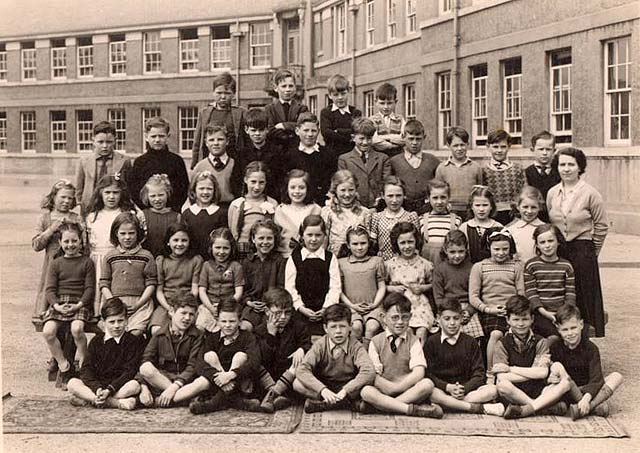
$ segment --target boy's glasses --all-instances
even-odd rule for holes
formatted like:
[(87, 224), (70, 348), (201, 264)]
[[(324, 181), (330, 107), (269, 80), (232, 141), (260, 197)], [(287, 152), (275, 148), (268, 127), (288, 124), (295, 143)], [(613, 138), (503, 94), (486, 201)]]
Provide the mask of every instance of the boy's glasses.
[(408, 322), (412, 318), (412, 314), (410, 313), (404, 313), (406, 314), (398, 315), (393, 315), (388, 318), (393, 322), (397, 322), (399, 321)]
[(288, 317), (292, 315), (292, 310), (269, 310), (270, 312), (275, 318)]

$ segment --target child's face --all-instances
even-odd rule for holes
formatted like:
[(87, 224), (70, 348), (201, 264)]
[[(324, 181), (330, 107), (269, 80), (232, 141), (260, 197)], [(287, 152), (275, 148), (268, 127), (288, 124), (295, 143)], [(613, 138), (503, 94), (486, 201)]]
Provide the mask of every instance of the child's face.
[(169, 134), (165, 128), (161, 127), (153, 127), (147, 132), (145, 132), (145, 139), (151, 149), (156, 150), (161, 150), (166, 147), (167, 141)]
[(429, 202), (433, 210), (433, 214), (442, 214), (446, 213), (449, 201), (449, 197), (447, 189), (443, 188), (435, 188), (430, 191), (429, 197)]
[(394, 335), (402, 335), (408, 329), (410, 320), (412, 316), (411, 312), (401, 312), (397, 305), (393, 305), (384, 315), (384, 319), (386, 326), (390, 332)]
[(411, 258), (415, 256), (416, 252), (416, 239), (414, 233), (410, 232), (399, 235), (397, 242), (400, 254), (403, 258)]
[(563, 181), (564, 182), (576, 182), (580, 176), (579, 171), (579, 167), (575, 158), (571, 156), (564, 155), (560, 155), (558, 161), (558, 170)]
[(392, 212), (396, 212), (400, 210), (404, 201), (404, 192), (402, 187), (394, 185), (386, 185), (384, 188), (383, 198), (384, 198), (387, 208)]
[(225, 263), (229, 258), (231, 254), (232, 249), (230, 241), (226, 239), (222, 238), (216, 238), (211, 247), (212, 251), (212, 255), (214, 259), (217, 263)]
[(574, 316), (560, 324), (556, 324), (556, 327), (560, 336), (564, 342), (568, 347), (573, 349), (580, 343), (582, 335), (584, 324), (583, 320), (579, 320)]
[(405, 149), (413, 155), (421, 154), (424, 138), (424, 136), (420, 134), (405, 133), (404, 135)]
[(58, 190), (54, 198), (54, 209), (59, 212), (68, 212), (73, 204), (73, 201), (75, 197), (75, 194), (73, 190), (64, 188), (59, 190)]
[(549, 165), (553, 157), (555, 149), (554, 140), (552, 139), (538, 139), (533, 149), (534, 157), (535, 161), (539, 164), (545, 166)]
[(550, 259), (557, 257), (557, 252), (559, 243), (555, 234), (553, 231), (548, 231), (539, 235), (536, 240), (536, 246), (540, 252), (543, 257)]
[(348, 90), (339, 90), (335, 91), (333, 90), (329, 90), (329, 97), (338, 108), (343, 108), (347, 106), (349, 93)]
[(518, 206), (518, 210), (520, 214), (522, 220), (528, 223), (531, 222), (537, 218), (540, 210), (540, 206), (537, 200), (530, 198), (523, 198), (520, 202)]
[(135, 225), (131, 223), (123, 223), (118, 229), (117, 234), (118, 242), (122, 248), (127, 250), (132, 249), (136, 246), (138, 242), (137, 233), (137, 229)]
[(102, 156), (106, 156), (110, 155), (113, 151), (115, 143), (115, 138), (113, 134), (109, 133), (97, 133), (93, 138), (93, 145), (94, 151), (98, 153), (98, 155)]
[(190, 239), (186, 231), (178, 231), (169, 238), (168, 244), (171, 250), (172, 255), (179, 257), (184, 255), (188, 251), (190, 243)]
[(457, 335), (461, 328), (462, 322), (462, 314), (455, 311), (449, 310), (443, 310), (438, 316), (438, 322), (443, 332), (448, 336), (453, 336)]
[(292, 317), (293, 313), (292, 307), (285, 308), (272, 306), (265, 311), (269, 321), (273, 323), (277, 328), (282, 329), (288, 324)]
[(330, 340), (336, 345), (341, 345), (348, 341), (351, 329), (350, 323), (346, 320), (330, 321), (324, 324), (324, 329)]
[(373, 140), (373, 137), (369, 137), (363, 134), (354, 134), (352, 135), (355, 147), (359, 153), (365, 154), (369, 152), (371, 148)]
[(61, 236), (59, 242), (62, 249), (66, 257), (72, 257), (78, 255), (80, 252), (81, 246), (81, 242), (76, 231), (64, 231)]
[(150, 207), (159, 210), (163, 209), (166, 207), (168, 200), (168, 195), (165, 188), (159, 185), (149, 185), (148, 188), (148, 198)]
[(286, 77), (275, 86), (275, 90), (278, 95), (279, 99), (283, 101), (291, 101), (296, 91), (295, 80), (291, 77)]
[(293, 203), (300, 204), (304, 203), (307, 193), (307, 184), (303, 178), (291, 178), (288, 183), (287, 188), (288, 193), (289, 197)]
[(265, 143), (267, 137), (268, 129), (260, 129), (246, 126), (245, 131), (249, 137), (253, 144), (259, 146)]
[(127, 318), (125, 314), (118, 314), (120, 315), (107, 316), (104, 322), (104, 326), (107, 334), (113, 337), (120, 337), (125, 331), (127, 324)]
[(244, 178), (244, 181), (247, 186), (247, 193), (248, 197), (257, 198), (263, 196), (266, 185), (266, 176), (264, 172), (260, 171), (258, 172), (253, 172), (248, 175)]
[(273, 231), (269, 228), (259, 227), (256, 231), (253, 238), (253, 242), (259, 255), (266, 256), (274, 249), (275, 245), (275, 236)]
[(454, 160), (461, 162), (466, 161), (467, 157), (467, 144), (460, 137), (454, 136), (451, 141), (448, 147)]
[(102, 190), (102, 198), (105, 209), (115, 209), (119, 206), (122, 193), (121, 189), (117, 185), (113, 184), (113, 185), (108, 186)]
[(204, 206), (208, 206), (213, 203), (213, 198), (215, 189), (212, 180), (208, 179), (203, 179), (197, 182), (195, 189), (196, 199), (197, 204)]
[(215, 157), (224, 155), (226, 151), (227, 141), (226, 134), (222, 131), (218, 131), (213, 133), (206, 136), (205, 142), (208, 149), (211, 155)]
[(397, 99), (389, 100), (385, 100), (377, 98), (375, 102), (376, 106), (378, 110), (383, 116), (387, 116), (394, 112), (397, 104)]
[(171, 318), (172, 330), (180, 332), (184, 332), (194, 323), (197, 309), (194, 307), (188, 306), (184, 306), (176, 309), (170, 309), (169, 314)]
[(318, 125), (312, 122), (305, 122), (295, 128), (295, 131), (299, 138), (303, 146), (307, 147), (311, 147), (315, 145), (318, 137), (319, 131)]
[(491, 212), (491, 203), (489, 199), (485, 197), (479, 196), (475, 196), (472, 200), (471, 208), (475, 218), (478, 220), (484, 220), (488, 219)]
[(303, 237), (304, 242), (305, 246), (309, 251), (314, 252), (318, 250), (324, 243), (325, 238), (325, 234), (322, 230), (321, 225), (315, 226), (309, 226), (304, 230)]
[(449, 244), (446, 249), (447, 260), (450, 264), (455, 265), (459, 265), (464, 261), (466, 257), (467, 251), (465, 247), (461, 245)]
[(340, 205), (345, 207), (349, 207), (354, 203), (357, 194), (355, 186), (352, 182), (347, 181), (340, 184), (336, 187), (336, 194), (338, 201)]
[(356, 258), (362, 258), (366, 256), (369, 248), (369, 237), (365, 234), (350, 234), (349, 236), (348, 247), (352, 254)]
[(510, 259), (510, 245), (509, 241), (505, 240), (500, 240), (491, 242), (489, 247), (492, 259), (497, 263), (504, 263)]
[(509, 145), (507, 140), (501, 140), (501, 141), (494, 143), (489, 144), (488, 146), (490, 150), (492, 156), (494, 160), (498, 162), (502, 162), (506, 160), (508, 153), (509, 149)]
[(218, 109), (229, 109), (234, 96), (234, 93), (227, 86), (221, 85), (216, 87), (213, 91), (213, 99)]
[(534, 320), (531, 313), (527, 313), (520, 315), (512, 313), (508, 315), (506, 320), (512, 331), (515, 335), (522, 339), (526, 338), (531, 329)]
[(239, 330), (240, 324), (240, 318), (238, 312), (228, 312), (224, 311), (219, 313), (218, 319), (218, 323), (220, 327), (221, 332), (223, 336), (233, 336)]

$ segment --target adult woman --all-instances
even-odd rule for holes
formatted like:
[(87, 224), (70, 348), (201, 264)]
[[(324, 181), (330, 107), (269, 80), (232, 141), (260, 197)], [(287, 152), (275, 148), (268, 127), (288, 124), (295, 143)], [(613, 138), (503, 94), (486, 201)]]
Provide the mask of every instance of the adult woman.
[(550, 221), (561, 230), (567, 242), (564, 257), (570, 261), (574, 268), (576, 281), (577, 304), (586, 323), (593, 326), (597, 337), (604, 337), (604, 315), (602, 294), (597, 257), (601, 249), (608, 231), (608, 222), (604, 202), (599, 192), (593, 187), (580, 179), (587, 166), (585, 154), (579, 149), (568, 147), (559, 150), (551, 163), (559, 172), (562, 181), (550, 189), (547, 196), (547, 205)]

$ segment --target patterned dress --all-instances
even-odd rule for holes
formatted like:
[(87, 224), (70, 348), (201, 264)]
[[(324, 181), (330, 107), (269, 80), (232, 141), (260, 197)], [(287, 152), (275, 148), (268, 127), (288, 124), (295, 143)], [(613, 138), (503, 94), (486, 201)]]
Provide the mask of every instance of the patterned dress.
[[(406, 259), (397, 255), (384, 263), (387, 275), (387, 280), (389, 285), (428, 284), (432, 282), (433, 264), (429, 261), (416, 254), (412, 259)], [(414, 328), (423, 327), (430, 329), (434, 324), (435, 318), (429, 302), (425, 294), (415, 295), (408, 287), (404, 292), (405, 297), (411, 301), (412, 309), (412, 317), (409, 325)]]
[(386, 261), (392, 258), (394, 254), (391, 244), (390, 234), (394, 225), (400, 222), (409, 222), (414, 224), (419, 232), (420, 228), (419, 218), (416, 213), (411, 211), (407, 211), (402, 208), (398, 213), (392, 213), (386, 209), (381, 212), (374, 213), (371, 220), (371, 227), (370, 231), (371, 239), (378, 242), (378, 255)]
[(343, 209), (339, 212), (334, 211), (330, 206), (323, 206), (321, 215), (327, 225), (328, 239), (328, 250), (337, 256), (341, 247), (346, 241), (346, 233), (348, 228), (354, 226), (362, 225), (369, 231), (371, 212), (368, 208), (360, 207), (357, 213), (350, 209)]
[(312, 214), (321, 215), (321, 209), (316, 203), (312, 203), (299, 208), (290, 204), (281, 204), (276, 208), (274, 216), (274, 222), (282, 228), (281, 237), (281, 242), (277, 246), (277, 250), (285, 259), (290, 256), (293, 249), (291, 245), (291, 240), (299, 241), (299, 229), (301, 224), (305, 217)]

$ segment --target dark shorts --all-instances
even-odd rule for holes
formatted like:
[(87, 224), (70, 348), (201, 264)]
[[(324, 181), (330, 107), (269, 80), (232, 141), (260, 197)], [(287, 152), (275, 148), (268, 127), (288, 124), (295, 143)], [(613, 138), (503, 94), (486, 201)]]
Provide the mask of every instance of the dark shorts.
[(518, 383), (514, 383), (515, 386), (521, 390), (531, 398), (534, 399), (541, 395), (543, 389), (547, 385), (545, 379), (542, 380), (535, 380)]
[[(158, 369), (159, 372), (173, 382), (177, 377), (180, 374), (172, 372), (164, 370)], [(154, 397), (158, 397), (162, 394), (163, 390), (159, 388), (157, 388), (148, 383), (147, 384), (147, 385), (151, 393)]]
[(547, 318), (543, 316), (536, 312), (534, 320), (534, 323), (532, 327), (533, 332), (546, 338), (554, 335), (559, 337), (559, 334), (553, 322)]
[(501, 331), (503, 334), (510, 330), (505, 317), (499, 316), (483, 313), (479, 313), (480, 317), (480, 321), (485, 335), (488, 337), (492, 331), (496, 330)]
[(265, 317), (265, 313), (258, 312), (248, 306), (243, 309), (241, 319), (250, 322), (254, 327), (254, 328), (261, 324)]

